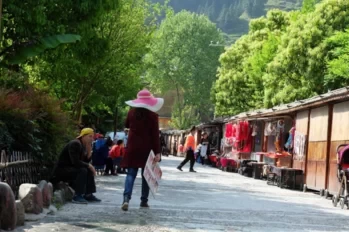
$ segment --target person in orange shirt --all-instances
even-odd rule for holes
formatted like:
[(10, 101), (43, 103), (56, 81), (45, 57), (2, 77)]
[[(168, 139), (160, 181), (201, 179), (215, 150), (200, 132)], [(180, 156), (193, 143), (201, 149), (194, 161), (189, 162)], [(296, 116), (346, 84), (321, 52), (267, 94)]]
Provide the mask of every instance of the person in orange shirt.
[(124, 155), (124, 151), (123, 140), (118, 140), (116, 145), (113, 146), (109, 152), (109, 155), (106, 164), (105, 176), (109, 174), (109, 171), (111, 171), (112, 175), (117, 175), (117, 173), (115, 169), (115, 165), (119, 167), (123, 156)]
[(190, 162), (190, 172), (197, 172), (195, 171), (194, 171), (193, 167), (195, 163), (194, 150), (195, 152), (196, 146), (195, 139), (194, 135), (195, 135), (196, 128), (197, 127), (193, 126), (190, 131), (190, 133), (186, 139), (184, 147), (185, 153), (186, 151), (186, 156), (185, 158), (180, 164), (177, 168), (178, 170), (183, 171), (182, 168), (189, 160)]

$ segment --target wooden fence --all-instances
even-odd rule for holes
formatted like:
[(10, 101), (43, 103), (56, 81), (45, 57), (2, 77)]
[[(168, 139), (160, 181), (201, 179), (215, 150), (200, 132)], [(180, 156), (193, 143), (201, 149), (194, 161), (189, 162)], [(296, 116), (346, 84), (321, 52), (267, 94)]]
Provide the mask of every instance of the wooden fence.
[(20, 151), (7, 152), (2, 149), (0, 159), (0, 181), (9, 184), (15, 194), (16, 198), (18, 197), (19, 186), (24, 183), (33, 183), (37, 184), (40, 180), (48, 178), (48, 169), (43, 166), (43, 165), (38, 163), (33, 160), (31, 154), (27, 152), (18, 152)]

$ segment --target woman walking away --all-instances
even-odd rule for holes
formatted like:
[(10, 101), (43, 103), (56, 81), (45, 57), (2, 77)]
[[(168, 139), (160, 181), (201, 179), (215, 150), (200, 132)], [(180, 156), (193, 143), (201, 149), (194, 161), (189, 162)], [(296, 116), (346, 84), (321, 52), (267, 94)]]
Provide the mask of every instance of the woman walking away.
[(159, 111), (163, 105), (164, 101), (162, 98), (156, 98), (147, 90), (142, 90), (137, 95), (137, 99), (125, 102), (126, 104), (132, 107), (127, 116), (125, 127), (129, 129), (127, 147), (124, 158), (121, 163), (121, 166), (127, 168), (127, 174), (125, 182), (124, 199), (121, 209), (127, 211), (129, 206), (129, 202), (131, 199), (133, 187), (139, 168), (141, 168), (142, 179), (141, 208), (148, 208), (149, 187), (143, 175), (145, 165), (151, 150), (156, 154), (155, 160), (157, 163), (160, 159), (159, 121), (158, 116), (155, 112)]

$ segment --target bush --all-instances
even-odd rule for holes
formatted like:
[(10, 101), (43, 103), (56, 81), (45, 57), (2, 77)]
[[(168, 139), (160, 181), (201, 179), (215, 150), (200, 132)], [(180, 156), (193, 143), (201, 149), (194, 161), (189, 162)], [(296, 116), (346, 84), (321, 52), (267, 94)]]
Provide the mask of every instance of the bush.
[(72, 122), (67, 114), (60, 107), (62, 102), (54, 99), (45, 92), (30, 87), (23, 90), (16, 90), (0, 89), (0, 145), (7, 145), (11, 150), (28, 151), (32, 153), (37, 159), (46, 163), (51, 163), (55, 161), (63, 145), (71, 136), (73, 131)]

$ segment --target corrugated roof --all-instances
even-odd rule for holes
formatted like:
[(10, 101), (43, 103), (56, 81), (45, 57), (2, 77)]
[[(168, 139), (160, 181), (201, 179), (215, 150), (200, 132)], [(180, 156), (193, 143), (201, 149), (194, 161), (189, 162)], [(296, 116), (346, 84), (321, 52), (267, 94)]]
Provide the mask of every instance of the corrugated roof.
[(293, 112), (308, 108), (314, 106), (324, 104), (333, 101), (340, 100), (344, 100), (349, 98), (349, 86), (331, 91), (327, 93), (315, 96), (307, 99), (301, 100), (297, 100), (293, 102), (272, 107), (268, 109), (260, 109), (241, 113), (231, 117), (226, 118), (224, 121), (225, 122), (236, 119), (252, 118), (259, 117), (264, 117), (268, 116), (284, 114)]
[[(259, 118), (271, 116), (275, 116), (284, 114), (288, 114), (294, 112), (330, 102), (349, 99), (349, 86), (338, 89), (306, 99), (302, 100), (297, 100), (293, 102), (272, 107), (268, 109), (259, 109), (241, 113), (233, 116), (227, 117), (218, 117), (213, 120), (197, 125), (197, 127), (201, 127), (213, 124), (218, 124), (225, 123), (232, 120), (241, 119), (251, 118), (251, 119), (255, 118)], [(175, 134), (179, 132), (186, 132), (184, 131), (173, 130), (171, 133)]]

